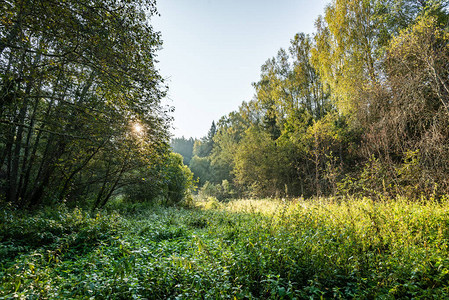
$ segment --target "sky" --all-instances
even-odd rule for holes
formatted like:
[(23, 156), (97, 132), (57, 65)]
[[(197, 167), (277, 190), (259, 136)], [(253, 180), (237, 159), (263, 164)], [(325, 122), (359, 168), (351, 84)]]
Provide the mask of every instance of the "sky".
[(260, 68), (265, 61), (275, 56), (280, 48), (287, 49), (291, 40), (297, 32), (302, 32), (311, 34), (315, 31), (314, 24), (318, 16), (324, 13), (324, 8), (331, 0), (157, 0), (157, 8), (161, 16), (154, 16), (151, 21), (154, 29), (161, 32), (164, 48), (158, 52), (158, 67), (170, 90), (164, 103), (175, 107), (172, 133), (175, 137), (200, 138), (206, 135), (213, 121), (217, 122), (223, 116), (237, 109), (243, 101), (250, 101), (254, 95), (253, 83), (260, 79)]

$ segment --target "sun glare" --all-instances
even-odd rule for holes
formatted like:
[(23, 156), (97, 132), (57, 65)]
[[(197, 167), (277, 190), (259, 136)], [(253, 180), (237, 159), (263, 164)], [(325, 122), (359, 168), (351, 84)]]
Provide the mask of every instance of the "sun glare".
[(143, 132), (143, 128), (142, 125), (138, 124), (140, 123), (135, 123), (133, 126), (133, 131), (138, 134), (141, 134)]

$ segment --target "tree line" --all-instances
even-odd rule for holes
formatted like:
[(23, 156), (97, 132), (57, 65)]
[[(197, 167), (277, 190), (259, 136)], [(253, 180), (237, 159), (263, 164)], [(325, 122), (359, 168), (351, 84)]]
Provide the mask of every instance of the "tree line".
[[(207, 136), (199, 140), (180, 138), (173, 141), (174, 151), (181, 153), (199, 181), (200, 191), (223, 198), (235, 196), (270, 197), (302, 196), (306, 197), (344, 194), (363, 195), (375, 198), (392, 197), (399, 194), (414, 199), (422, 197), (440, 197), (449, 192), (449, 66), (448, 1), (394, 0), (338, 0), (330, 3), (316, 22), (316, 33), (311, 36), (301, 33), (292, 38), (289, 49), (280, 49), (276, 56), (268, 60), (261, 68), (260, 80), (253, 84), (256, 93), (251, 101), (241, 103), (239, 109), (224, 116), (212, 126)], [(184, 147), (182, 152), (176, 145)]]
[(76, 205), (86, 202), (93, 208), (103, 207), (113, 196), (119, 193), (130, 198), (161, 199), (168, 202), (180, 200), (191, 186), (191, 172), (182, 165), (181, 157), (169, 151), (168, 143), (171, 118), (168, 113), (172, 108), (161, 104), (167, 88), (155, 65), (157, 52), (162, 44), (160, 33), (154, 30), (148, 21), (157, 13), (155, 0), (13, 0), (2, 2), (0, 12), (0, 201), (21, 208), (64, 202)]

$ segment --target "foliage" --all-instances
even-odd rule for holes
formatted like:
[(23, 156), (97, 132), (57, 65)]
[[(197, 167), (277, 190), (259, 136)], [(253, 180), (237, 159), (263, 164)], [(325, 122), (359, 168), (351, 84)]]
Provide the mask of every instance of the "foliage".
[(202, 157), (194, 156), (191, 161), (189, 167), (192, 171), (196, 180), (198, 181), (200, 186), (201, 186), (206, 183), (204, 182), (210, 181), (212, 180), (212, 176), (210, 159), (207, 157)]
[(187, 139), (183, 137), (179, 138), (173, 138), (170, 143), (170, 146), (173, 152), (181, 154), (183, 158), (183, 163), (188, 166), (193, 156), (194, 139), (192, 138)]
[(366, 198), (334, 200), (321, 198), (311, 201), (244, 200), (215, 205), (216, 209), (190, 209), (149, 207), (142, 204), (117, 205), (92, 216), (79, 209), (71, 210), (61, 207), (29, 213), (2, 209), (0, 216), (0, 240), (2, 260), (0, 267), (0, 297), (45, 298), (146, 298), (150, 299), (181, 298), (197, 299), (208, 298), (241, 299), (348, 298), (448, 298), (448, 206), (447, 199), (440, 203), (430, 202), (425, 203), (411, 202), (403, 198), (394, 201), (374, 202)]
[(171, 205), (180, 203), (190, 197), (195, 188), (193, 174), (187, 166), (183, 164), (182, 155), (175, 153), (169, 153), (163, 161), (153, 166), (148, 166), (135, 171), (127, 177), (127, 183), (121, 192), (128, 202), (150, 202)]
[(369, 124), (365, 133), (363, 148), (366, 156), (375, 155), (384, 166), (390, 169), (410, 161), (410, 153), (416, 153), (417, 160), (412, 161), (416, 164), (413, 177), (398, 183), (407, 187), (411, 181), (418, 189), (416, 194), (423, 193), (430, 195), (436, 185), (444, 193), (448, 188), (447, 176), (449, 172), (446, 162), (449, 155), (446, 141), (449, 137), (447, 117), (449, 113), (448, 106), (448, 98), (447, 63), (449, 59), (448, 36), (445, 30), (439, 27), (435, 17), (426, 16), (418, 19), (416, 24), (405, 30), (392, 40), (388, 47), (388, 54), (385, 61), (385, 70), (387, 76), (383, 85), (374, 87), (370, 94), (366, 96), (370, 103), (370, 108)]
[(213, 147), (214, 145), (214, 141), (213, 139), (215, 135), (216, 131), (216, 126), (214, 120), (208, 132), (208, 133), (205, 137), (200, 140), (196, 140), (193, 147), (193, 155), (199, 157), (206, 157), (210, 155)]
[(432, 199), (440, 198), (440, 190), (435, 182), (429, 180), (430, 176), (422, 168), (420, 151), (409, 151), (404, 154), (404, 161), (398, 164), (393, 163), (387, 164), (381, 162), (381, 160), (373, 156), (369, 160), (364, 166), (361, 172), (354, 178), (348, 175), (337, 184), (338, 193), (342, 195), (367, 196), (373, 199), (382, 200), (388, 198), (393, 198), (396, 194), (411, 200), (419, 200), (428, 197)]
[[(267, 61), (263, 66), (260, 81), (253, 84), (257, 94), (253, 101), (243, 103), (239, 110), (221, 118), (217, 125), (213, 124), (209, 134), (202, 141), (195, 144), (194, 151), (206, 159), (194, 158), (189, 166), (199, 178), (200, 187), (207, 181), (219, 185), (226, 179), (234, 188), (238, 195), (263, 196), (311, 194), (303, 189), (307, 184), (305, 180), (298, 180), (302, 176), (298, 170), (308, 158), (307, 149), (301, 141), (310, 125), (316, 120), (323, 118), (332, 108), (328, 100), (328, 96), (318, 74), (311, 64), (311, 53), (312, 41), (310, 37), (299, 33), (292, 41), (288, 52), (281, 49), (276, 57)], [(212, 150), (206, 155), (200, 150), (213, 135)]]
[(73, 0), (66, 1), (28, 0), (2, 2), (0, 43), (0, 198), (19, 207), (29, 207), (63, 201), (75, 203), (81, 198), (95, 199), (92, 204), (96, 207), (103, 206), (122, 185), (126, 173), (145, 165), (155, 164), (166, 151), (170, 118), (167, 114), (169, 108), (162, 107), (161, 100), (166, 90), (155, 66), (155, 53), (161, 46), (160, 34), (149, 24), (150, 18), (156, 13), (155, 2), (151, 0), (127, 1), (105, 0)]
[(165, 196), (165, 204), (174, 204), (179, 203), (187, 198), (191, 197), (191, 194), (195, 188), (193, 177), (193, 174), (188, 167), (183, 164), (181, 155), (177, 154), (170, 154), (162, 172), (165, 176), (165, 185), (163, 189)]
[(239, 109), (221, 118), (214, 130), (212, 149), (205, 152), (207, 137), (195, 145), (201, 157), (191, 166), (200, 178), (200, 187), (208, 181), (218, 187), (224, 179), (229, 182), (240, 197), (302, 196), (306, 197), (352, 193), (379, 198), (399, 195), (415, 199), (441, 196), (449, 191), (448, 141), (449, 86), (448, 79), (448, 1), (382, 0), (343, 0), (331, 2), (316, 23), (317, 32), (313, 37), (300, 33), (295, 35), (288, 50), (280, 49), (276, 56), (266, 61), (261, 68), (260, 81), (253, 83), (255, 94), (251, 101), (242, 103)]
[(235, 159), (235, 166), (234, 173), (236, 177), (236, 183), (240, 186), (245, 186), (249, 187), (248, 192), (252, 194), (251, 196), (263, 195), (266, 196), (274, 196), (284, 184), (282, 179), (284, 171), (285, 162), (279, 161), (285, 157), (279, 154), (281, 150), (272, 139), (269, 133), (261, 132), (256, 128), (251, 127), (247, 132), (238, 147)]
[(234, 198), (236, 194), (236, 192), (231, 185), (227, 180), (223, 180), (221, 184), (214, 184), (207, 181), (201, 188), (198, 193), (200, 198), (206, 199), (210, 197), (213, 197), (218, 200), (221, 201)]

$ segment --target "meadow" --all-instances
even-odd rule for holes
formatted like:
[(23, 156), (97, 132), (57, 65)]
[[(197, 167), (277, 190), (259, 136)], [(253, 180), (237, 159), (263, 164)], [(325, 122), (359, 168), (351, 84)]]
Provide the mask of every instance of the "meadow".
[(448, 200), (413, 202), (402, 199), (375, 202), (369, 199), (328, 199), (309, 200), (238, 200), (222, 203), (213, 200), (198, 202), (193, 208), (151, 206), (140, 204), (113, 204), (106, 209), (93, 214), (78, 208), (69, 210), (66, 206), (27, 212), (4, 208), (0, 210), (0, 299), (274, 299), (372, 299), (449, 298), (449, 204)]

